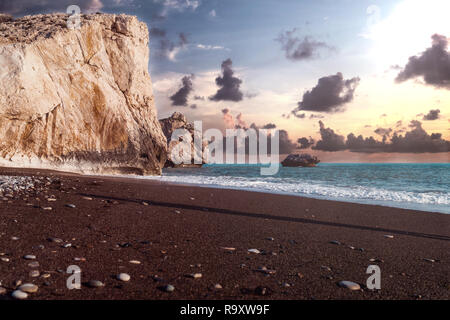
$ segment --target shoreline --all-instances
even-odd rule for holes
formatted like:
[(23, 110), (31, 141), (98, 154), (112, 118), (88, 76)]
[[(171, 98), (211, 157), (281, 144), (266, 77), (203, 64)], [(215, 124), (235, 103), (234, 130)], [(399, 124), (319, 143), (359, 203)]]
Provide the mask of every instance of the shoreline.
[[(0, 241), (0, 253), (10, 261), (0, 263), (2, 286), (8, 291), (1, 299), (9, 299), (17, 280), (38, 285), (40, 291), (29, 295), (29, 299), (195, 299), (443, 299), (450, 299), (450, 216), (446, 214), (256, 192), (169, 184), (152, 180), (103, 176), (90, 176), (37, 169), (14, 169), (0, 168), (0, 175), (33, 175), (49, 182), (0, 202), (0, 223), (5, 226)], [(99, 280), (106, 285), (101, 288), (90, 288), (83, 284), (81, 290), (68, 290), (65, 285), (68, 275), (61, 271), (74, 264), (82, 268), (82, 281)], [(374, 292), (365, 288), (367, 267), (373, 264), (379, 265), (382, 273), (382, 289)], [(36, 255), (40, 275), (32, 278), (28, 261), (22, 258), (28, 254)], [(344, 279), (360, 284), (362, 290), (351, 291), (336, 284)], [(131, 276), (130, 282), (121, 282), (114, 277), (123, 271)], [(176, 289), (170, 293), (161, 289), (164, 284), (172, 284)], [(49, 242), (48, 238), (61, 238), (63, 243)], [(192, 279), (189, 275), (201, 272), (202, 278)], [(259, 254), (249, 253), (248, 249), (258, 249)], [(139, 260), (140, 264), (130, 264), (131, 260)], [(261, 266), (275, 272), (261, 271)], [(214, 289), (215, 284), (220, 284), (223, 289)], [(53, 207), (48, 212), (42, 207)], [(45, 196), (56, 199), (49, 202)], [(66, 205), (74, 203), (75, 209)], [(69, 242), (71, 247), (62, 247)]]

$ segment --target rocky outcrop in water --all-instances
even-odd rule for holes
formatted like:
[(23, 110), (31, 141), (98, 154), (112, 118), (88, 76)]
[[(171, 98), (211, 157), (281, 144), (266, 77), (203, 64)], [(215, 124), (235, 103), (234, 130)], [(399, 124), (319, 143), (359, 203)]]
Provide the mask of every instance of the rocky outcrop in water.
[(281, 162), (281, 164), (285, 167), (315, 167), (320, 161), (317, 157), (309, 155), (310, 154), (290, 154), (286, 159)]
[[(179, 112), (175, 112), (168, 118), (160, 120), (161, 127), (168, 142), (168, 158), (165, 167), (201, 167), (202, 165), (207, 163), (207, 142), (202, 140), (202, 132), (196, 132), (193, 124), (188, 122), (185, 116)], [(177, 152), (177, 146), (184, 141), (188, 140), (190, 141), (191, 150), (190, 155), (186, 158), (190, 158), (190, 164), (181, 164), (177, 165), (172, 156), (181, 157), (182, 159), (184, 150), (181, 147)], [(188, 136), (179, 137), (178, 139), (172, 139), (172, 135), (176, 129), (183, 129), (188, 132)], [(197, 135), (197, 139), (200, 139), (201, 143), (201, 148), (195, 148), (195, 135)], [(202, 164), (195, 164), (194, 158), (196, 153), (199, 160), (202, 159)]]
[(81, 15), (81, 28), (67, 29), (68, 15), (62, 14), (28, 16), (15, 20), (5, 15), (0, 16), (0, 165), (9, 166), (53, 168), (84, 172), (115, 173), (159, 174), (166, 160), (167, 142), (157, 119), (148, 67), (149, 55), (149, 38), (147, 26), (135, 17), (123, 15)]

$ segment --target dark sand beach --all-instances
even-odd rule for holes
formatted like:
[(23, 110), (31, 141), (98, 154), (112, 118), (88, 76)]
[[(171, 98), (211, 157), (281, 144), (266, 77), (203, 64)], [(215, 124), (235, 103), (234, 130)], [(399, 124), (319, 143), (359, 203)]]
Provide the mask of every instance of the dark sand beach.
[[(47, 171), (1, 168), (0, 175), (32, 175), (41, 181), (35, 188), (3, 196), (0, 202), (0, 259), (0, 282), (6, 292), (0, 299), (9, 299), (18, 281), (37, 284), (40, 290), (29, 295), (28, 299), (352, 299), (450, 299), (450, 215), (261, 193), (164, 184), (157, 182), (123, 178), (91, 177)], [(84, 285), (80, 290), (67, 290), (65, 269), (71, 265), (78, 265), (82, 271), (82, 283), (98, 279), (106, 285), (100, 288), (90, 288)], [(374, 264), (381, 268), (381, 290), (371, 291), (366, 288), (367, 267)], [(342, 279), (359, 283), (362, 289), (355, 292), (337, 285)], [(40, 266), (30, 267), (24, 255), (35, 255)], [(128, 282), (118, 281), (115, 276), (120, 273), (128, 273), (132, 278)], [(169, 293), (161, 289), (168, 283), (176, 289)], [(40, 274), (37, 278), (30, 275), (31, 270), (38, 270)], [(199, 273), (203, 276), (197, 279), (186, 276)], [(259, 272), (261, 266), (275, 272)], [(258, 249), (260, 254), (248, 253), (249, 249)], [(51, 242), (50, 238), (60, 238), (63, 242)], [(218, 283), (223, 289), (213, 288)], [(47, 201), (48, 196), (57, 201)], [(141, 264), (132, 264), (135, 259)]]

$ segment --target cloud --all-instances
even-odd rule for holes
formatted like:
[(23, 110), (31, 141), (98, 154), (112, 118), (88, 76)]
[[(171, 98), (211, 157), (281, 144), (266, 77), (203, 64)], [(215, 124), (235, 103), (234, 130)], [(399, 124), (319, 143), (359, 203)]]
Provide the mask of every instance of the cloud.
[(292, 61), (298, 61), (312, 59), (319, 57), (318, 51), (321, 49), (326, 49), (330, 50), (333, 48), (324, 42), (317, 41), (306, 36), (302, 39), (295, 35), (297, 28), (292, 29), (294, 30), (282, 32), (275, 40), (281, 44), (281, 48), (285, 53), (286, 58)]
[(443, 88), (450, 89), (450, 52), (447, 51), (448, 45), (448, 40), (445, 36), (437, 34), (432, 35), (432, 47), (427, 49), (420, 55), (410, 57), (408, 62), (401, 72), (397, 76), (396, 81), (400, 83), (415, 78), (422, 77), (424, 82), (429, 85), (439, 88)]
[(264, 129), (268, 130), (271, 129), (275, 129), (277, 126), (276, 125), (272, 123), (269, 123), (265, 125), (261, 128)]
[(314, 141), (311, 137), (309, 139), (305, 137), (301, 137), (303, 138), (298, 139), (299, 147), (299, 149), (307, 149), (312, 146), (313, 146), (315, 142)]
[(430, 121), (436, 120), (439, 119), (440, 115), (439, 117), (440, 110), (438, 109), (433, 109), (435, 110), (430, 110), (428, 114), (424, 115), (423, 120)]
[(335, 75), (332, 75), (320, 78), (317, 85), (312, 89), (304, 93), (302, 101), (298, 102), (298, 107), (291, 112), (295, 115), (301, 111), (325, 112), (332, 113), (342, 110), (343, 106), (353, 100), (355, 91), (360, 81), (358, 77), (346, 80), (342, 77), (344, 76), (340, 72)]
[(326, 128), (323, 122), (319, 120), (321, 138), (312, 149), (316, 150), (329, 151), (338, 151), (346, 149), (345, 140), (344, 136), (339, 135), (334, 132), (331, 128)]
[(174, 42), (168, 39), (162, 29), (157, 30), (157, 36), (161, 38), (159, 42), (159, 47), (155, 50), (157, 50), (156, 55), (159, 58), (163, 58), (167, 59), (171, 61), (176, 61), (176, 57), (181, 50), (185, 49), (188, 42), (187, 36), (183, 33), (178, 33), (178, 42)]
[(212, 96), (209, 99), (213, 101), (232, 101), (237, 102), (243, 100), (243, 94), (240, 88), (241, 83), (242, 85), (242, 80), (238, 78), (233, 76), (234, 72), (232, 68), (232, 59), (226, 59), (221, 65), (223, 76), (220, 76), (215, 79), (216, 85), (221, 88)]
[(188, 104), (188, 98), (189, 94), (193, 91), (193, 82), (192, 84), (193, 75), (188, 75), (190, 76), (185, 76), (181, 79), (182, 85), (182, 86), (174, 95), (170, 96), (170, 100), (172, 101), (172, 105), (175, 106), (187, 106)]
[(234, 118), (230, 112), (231, 111), (227, 108), (223, 108), (225, 109), (222, 109), (223, 116), (223, 120), (226, 128), (235, 128), (235, 125)]
[(175, 11), (182, 12), (186, 10), (190, 10), (194, 11), (200, 6), (201, 2), (198, 0), (154, 0), (154, 2), (158, 3), (162, 3), (163, 7), (161, 14), (163, 16), (167, 16), (170, 11)]
[(102, 9), (112, 9), (132, 4), (133, 0), (79, 0), (75, 2), (72, 0), (61, 0), (57, 1), (41, 0), (2, 0), (0, 3), (0, 12), (9, 13), (17, 16), (37, 14), (41, 13), (60, 12), (65, 12), (69, 6), (75, 4), (79, 6), (83, 13), (93, 13), (101, 10)]
[(361, 135), (357, 136), (350, 132), (345, 141), (344, 136), (338, 135), (330, 128), (325, 128), (324, 124), (320, 121), (320, 130), (321, 138), (313, 148), (314, 150), (331, 151), (340, 151), (347, 150), (352, 152), (369, 153), (375, 153), (379, 152), (390, 153), (437, 153), (450, 151), (450, 141), (442, 139), (442, 133), (433, 133), (430, 135), (423, 129), (420, 121), (414, 120), (409, 123), (410, 131), (406, 132), (404, 136), (395, 131), (390, 139), (385, 135), (381, 142), (371, 137), (365, 138)]
[(222, 46), (207, 45), (203, 44), (197, 44), (195, 47), (202, 50), (230, 50)]
[(209, 12), (209, 16), (214, 18), (215, 17), (217, 16), (216, 10), (214, 9)]

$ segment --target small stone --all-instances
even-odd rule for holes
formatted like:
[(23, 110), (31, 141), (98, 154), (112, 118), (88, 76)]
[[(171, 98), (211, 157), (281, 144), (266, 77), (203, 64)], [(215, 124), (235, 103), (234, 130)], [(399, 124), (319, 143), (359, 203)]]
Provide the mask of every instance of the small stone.
[(15, 290), (14, 292), (13, 290), (12, 296), (14, 299), (23, 300), (28, 298), (28, 294), (20, 290)]
[(4, 262), (9, 262), (10, 260), (10, 259), (5, 257), (1, 257), (0, 260)]
[(339, 241), (335, 240), (331, 241), (330, 240), (330, 244), (341, 245), (341, 243)]
[(249, 253), (260, 254), (261, 252), (257, 249), (249, 249), (248, 251)]
[(137, 260), (130, 260), (129, 263), (132, 264), (138, 265), (142, 263), (141, 262)]
[(71, 208), (76, 208), (76, 205), (72, 204), (66, 204), (66, 207)]
[(167, 285), (163, 287), (164, 291), (168, 292), (172, 292), (176, 289), (175, 288), (173, 285), (169, 284), (167, 284)]
[(220, 247), (224, 250), (229, 251), (236, 251), (236, 248), (230, 247)]
[(29, 267), (34, 268), (38, 268), (39, 266), (39, 262), (37, 261), (32, 261), (34, 262), (30, 262), (28, 265)]
[(273, 241), (276, 240), (272, 237), (269, 237), (265, 239), (269, 241)]
[(355, 290), (359, 290), (361, 289), (360, 285), (354, 282), (348, 281), (341, 281), (337, 284), (341, 287), (349, 289), (353, 291)]
[(0, 295), (4, 295), (8, 292), (7, 291), (5, 288), (1, 287), (0, 288)]
[(43, 207), (41, 208), (45, 211), (50, 211), (54, 209), (51, 207)]
[(194, 278), (192, 279), (197, 279), (202, 278), (202, 274), (200, 273), (195, 273), (187, 275), (187, 277)]
[(62, 239), (58, 238), (49, 238), (48, 241), (51, 242), (58, 243), (62, 243), (63, 241)]
[(17, 289), (19, 290), (28, 293), (34, 293), (38, 291), (38, 286), (34, 284), (28, 283), (22, 285)]
[(150, 205), (146, 202), (142, 202), (142, 205), (147, 206), (148, 206)]
[(180, 214), (182, 212), (178, 210), (175, 210), (176, 215), (177, 214)]
[(32, 260), (36, 259), (36, 256), (34, 255), (26, 255), (25, 254), (24, 259), (28, 260)]
[(13, 236), (12, 238), (11, 236), (11, 240), (16, 241), (20, 239), (21, 238)]
[(17, 280), (16, 282), (15, 280), (14, 286), (17, 287), (21, 285), (22, 284), (22, 280)]
[(70, 243), (65, 243), (67, 244), (63, 244), (62, 247), (64, 248), (68, 248), (72, 246), (72, 244)]
[(29, 276), (35, 278), (35, 277), (39, 277), (40, 276), (40, 272), (37, 270), (32, 270), (31, 272), (30, 270)]
[(266, 296), (271, 294), (272, 292), (273, 291), (269, 288), (260, 286), (255, 289), (255, 294), (262, 296)]
[(393, 239), (395, 237), (392, 235), (384, 235), (385, 238)]
[(125, 273), (120, 273), (117, 277), (117, 279), (124, 282), (128, 282), (131, 278), (131, 276)]
[(75, 256), (74, 261), (81, 262), (85, 262), (86, 260), (86, 258), (82, 257), (76, 257)]
[(45, 273), (40, 276), (45, 279), (46, 279), (51, 277), (51, 274), (47, 273)]
[(89, 201), (92, 201), (94, 199), (90, 197), (83, 197), (82, 199)]
[(219, 284), (215, 284), (214, 287), (215, 290), (219, 290), (223, 289), (222, 285)]
[(432, 259), (424, 258), (424, 261), (432, 263), (436, 262), (436, 260)]
[(282, 286), (286, 288), (287, 288), (292, 286), (290, 284), (285, 282), (285, 283), (282, 284)]
[(299, 272), (298, 274), (297, 272), (297, 277), (301, 279), (305, 277), (304, 276), (303, 274)]
[(329, 271), (331, 271), (331, 268), (327, 266), (321, 266), (322, 269)]
[(90, 280), (87, 284), (89, 287), (94, 288), (104, 287), (104, 283), (100, 282), (102, 281), (96, 280)]

